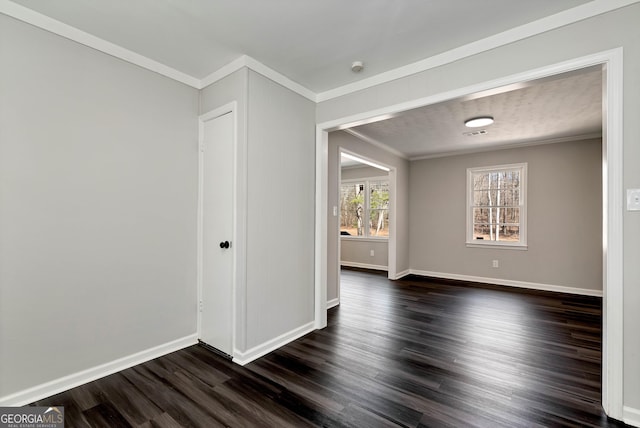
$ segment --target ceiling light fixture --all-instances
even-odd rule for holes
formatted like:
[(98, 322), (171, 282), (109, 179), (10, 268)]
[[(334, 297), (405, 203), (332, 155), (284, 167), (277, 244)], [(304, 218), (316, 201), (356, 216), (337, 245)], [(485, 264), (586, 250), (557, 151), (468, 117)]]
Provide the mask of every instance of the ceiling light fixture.
[(469, 119), (464, 122), (466, 127), (474, 128), (477, 127), (481, 127), (490, 125), (494, 122), (494, 118), (490, 116), (484, 116), (480, 117), (477, 117)]

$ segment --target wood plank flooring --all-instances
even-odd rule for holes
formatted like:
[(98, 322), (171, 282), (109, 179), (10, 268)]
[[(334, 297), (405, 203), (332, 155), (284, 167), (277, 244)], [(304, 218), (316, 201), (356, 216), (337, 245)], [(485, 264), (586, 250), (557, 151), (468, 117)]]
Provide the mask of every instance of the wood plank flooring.
[(67, 427), (310, 427), (315, 426), (340, 427), (624, 427), (622, 423), (607, 418), (600, 407), (601, 299), (597, 298), (450, 283), (413, 277), (393, 282), (381, 274), (356, 270), (343, 270), (341, 305), (329, 311), (328, 328), (308, 335), (242, 368), (199, 346), (190, 347), (35, 403), (39, 405), (65, 405)]

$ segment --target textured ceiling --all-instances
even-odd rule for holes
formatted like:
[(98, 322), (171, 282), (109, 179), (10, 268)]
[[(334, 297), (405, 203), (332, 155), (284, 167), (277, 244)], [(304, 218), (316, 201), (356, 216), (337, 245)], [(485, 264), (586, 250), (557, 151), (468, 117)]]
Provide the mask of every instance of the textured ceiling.
[[(573, 72), (492, 91), (492, 95), (480, 94), (411, 110), (386, 120), (350, 128), (367, 139), (376, 141), (402, 153), (407, 158), (441, 155), (461, 151), (476, 151), (499, 146), (503, 147), (536, 142), (600, 134), (602, 129), (602, 73), (599, 67)], [(496, 122), (486, 127), (473, 129), (465, 127), (464, 120), (483, 115), (493, 116)], [(470, 136), (464, 134), (474, 130), (485, 130), (486, 134)]]
[[(296, 0), (14, 0), (14, 2), (195, 77), (201, 79), (241, 56), (248, 55), (316, 93), (328, 90), (420, 60), (504, 31), (589, 2), (584, 0)], [(350, 64), (355, 60), (364, 60), (365, 70), (357, 75), (350, 71)]]

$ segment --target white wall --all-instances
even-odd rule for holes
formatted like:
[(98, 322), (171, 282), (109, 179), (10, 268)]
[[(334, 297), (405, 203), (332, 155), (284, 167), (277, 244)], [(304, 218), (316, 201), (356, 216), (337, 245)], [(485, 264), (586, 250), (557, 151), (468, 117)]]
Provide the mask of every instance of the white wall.
[(197, 128), (198, 92), (179, 83), (7, 17), (0, 14), (0, 398), (87, 369), (195, 334), (196, 326), (196, 276)]
[[(448, 274), (515, 281), (569, 288), (588, 293), (602, 289), (602, 156), (600, 139), (550, 144), (416, 161), (410, 163), (410, 190), (411, 270)], [(528, 163), (527, 202), (528, 250), (485, 248), (467, 248), (466, 243), (466, 168), (523, 162)], [(499, 260), (499, 268), (492, 268), (492, 260)]]
[(313, 322), (314, 317), (314, 296), (315, 146), (315, 103), (250, 70), (248, 86), (248, 174), (247, 275), (247, 350)]
[[(361, 238), (353, 238), (341, 236), (340, 241), (340, 262), (341, 266), (355, 267), (388, 271), (388, 240)], [(373, 256), (371, 253), (373, 250)]]
[[(624, 192), (625, 188), (640, 188), (640, 170), (636, 165), (640, 155), (640, 93), (633, 89), (640, 87), (640, 33), (637, 28), (640, 17), (640, 4), (634, 4), (615, 11), (594, 17), (435, 68), (318, 104), (316, 120), (321, 123), (393, 105), (434, 95), (488, 81), (620, 47), (624, 48), (624, 127), (623, 131), (624, 147), (624, 183), (618, 192)], [(640, 305), (640, 272), (640, 241), (632, 237), (640, 236), (640, 214), (636, 212), (625, 212), (624, 217), (624, 332), (624, 405), (640, 416), (640, 337), (636, 333), (640, 320), (640, 315), (637, 310)]]

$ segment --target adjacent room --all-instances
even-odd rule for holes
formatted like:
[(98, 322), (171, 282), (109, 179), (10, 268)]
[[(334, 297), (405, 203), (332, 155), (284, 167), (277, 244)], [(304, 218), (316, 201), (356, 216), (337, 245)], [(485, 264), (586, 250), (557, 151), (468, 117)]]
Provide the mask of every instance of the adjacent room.
[[(602, 169), (602, 67), (592, 67), (533, 81), (523, 82), (396, 114), (392, 117), (329, 134), (329, 162), (336, 162), (336, 153), (340, 151), (339, 195), (330, 188), (329, 199), (339, 212), (339, 220), (329, 223), (330, 234), (337, 226), (340, 237), (338, 252), (341, 266), (387, 271), (391, 279), (410, 273), (439, 278), (474, 281), (596, 296), (602, 296), (602, 230), (603, 226)], [(409, 227), (409, 272), (389, 272), (388, 253), (389, 230)], [(388, 179), (388, 168), (374, 162), (392, 157), (395, 165), (407, 165), (409, 179), (406, 188), (396, 188), (396, 167)], [(470, 128), (466, 123), (470, 119), (485, 116), (490, 123)], [(359, 160), (344, 150), (360, 151), (369, 157)], [(408, 195), (404, 203), (397, 203), (397, 195)], [(338, 291), (328, 296), (329, 301), (340, 298)]]

